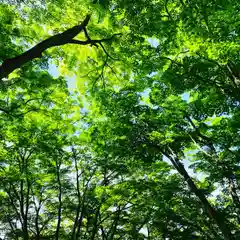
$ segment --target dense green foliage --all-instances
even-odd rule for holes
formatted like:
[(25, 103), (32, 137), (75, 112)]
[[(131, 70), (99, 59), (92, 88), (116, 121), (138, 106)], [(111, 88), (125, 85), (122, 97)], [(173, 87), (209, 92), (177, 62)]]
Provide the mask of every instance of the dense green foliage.
[(231, 240), (240, 238), (240, 60), (240, 2), (233, 0), (134, 0), (60, 0), (2, 0), (0, 4), (0, 229), (0, 239), (109, 240), (125, 239), (129, 240), (144, 239), (153, 240), (220, 239)]

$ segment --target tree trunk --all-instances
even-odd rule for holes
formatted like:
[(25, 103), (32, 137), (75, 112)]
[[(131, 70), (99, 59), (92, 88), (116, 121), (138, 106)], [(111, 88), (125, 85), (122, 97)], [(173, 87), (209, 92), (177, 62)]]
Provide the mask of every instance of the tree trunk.
[(59, 204), (58, 211), (58, 217), (56, 231), (56, 240), (59, 240), (60, 231), (61, 223), (62, 206), (62, 187), (60, 177), (60, 169), (61, 163), (57, 164), (57, 180), (59, 192), (58, 197)]
[(171, 155), (161, 150), (162, 153), (168, 158), (179, 173), (184, 179), (187, 183), (190, 189), (199, 199), (203, 205), (204, 208), (210, 218), (213, 219), (218, 226), (221, 231), (223, 235), (225, 240), (232, 240), (233, 238), (230, 230), (228, 226), (224, 220), (219, 214), (211, 205), (208, 201), (204, 194), (199, 190), (185, 169), (183, 165), (178, 158), (173, 152), (170, 148)]
[[(76, 232), (78, 226), (79, 220), (80, 211), (82, 216), (83, 210), (83, 206), (81, 206), (81, 196), (79, 182), (79, 171), (77, 161), (77, 157), (76, 152), (74, 148), (72, 148), (73, 158), (74, 158), (74, 162), (76, 173), (76, 180), (77, 190), (78, 204), (75, 219), (72, 232), (72, 239), (75, 240), (77, 239)], [(84, 200), (85, 196), (83, 196), (82, 203), (84, 206)], [(82, 217), (80, 217), (80, 222), (82, 221)]]

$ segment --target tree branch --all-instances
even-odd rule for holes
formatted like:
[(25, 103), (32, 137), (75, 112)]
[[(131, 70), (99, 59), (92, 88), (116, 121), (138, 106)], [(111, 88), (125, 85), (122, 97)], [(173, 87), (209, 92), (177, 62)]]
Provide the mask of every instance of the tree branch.
[(84, 20), (81, 24), (73, 27), (59, 34), (52, 36), (36, 45), (32, 48), (18, 56), (13, 58), (7, 59), (4, 61), (0, 67), (0, 79), (6, 77), (12, 72), (16, 69), (33, 60), (33, 59), (40, 58), (42, 57), (42, 53), (49, 48), (56, 46), (59, 46), (70, 43), (73, 38), (79, 34), (83, 29), (85, 29), (90, 19), (90, 15), (87, 15)]
[(114, 60), (117, 60), (115, 59), (109, 55), (109, 54), (106, 50), (102, 43), (101, 42), (99, 43), (106, 55), (110, 58)]
[(101, 45), (103, 42), (107, 42), (112, 40), (115, 36), (120, 35), (120, 33), (112, 35), (110, 38), (101, 39), (97, 40), (93, 40), (89, 38), (87, 39), (89, 40), (84, 41), (73, 39), (72, 39), (67, 43), (77, 44), (84, 45), (88, 45), (88, 44), (92, 45), (97, 46), (97, 44)]

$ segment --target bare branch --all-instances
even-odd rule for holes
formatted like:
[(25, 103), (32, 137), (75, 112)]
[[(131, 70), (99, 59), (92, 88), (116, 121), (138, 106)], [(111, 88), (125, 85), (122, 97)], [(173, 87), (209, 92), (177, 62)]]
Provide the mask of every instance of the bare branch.
[(101, 42), (99, 43), (106, 55), (110, 58), (114, 60), (117, 60), (115, 59), (109, 55), (109, 54), (106, 50), (102, 43)]
[(89, 35), (88, 34), (87, 29), (85, 27), (83, 30), (85, 35), (88, 40), (91, 40)]
[(107, 42), (112, 40), (115, 36), (120, 35), (119, 33), (117, 34), (115, 34), (109, 38), (101, 39), (97, 40), (93, 40), (89, 38), (88, 40), (84, 41), (73, 39), (69, 40), (68, 44), (69, 43), (76, 44), (85, 45), (89, 45), (87, 44), (97, 46), (97, 44), (101, 45), (103, 42)]
[(108, 56), (107, 56), (105, 61), (104, 62), (102, 66), (101, 72), (98, 77), (97, 77), (93, 83), (92, 89), (92, 91), (94, 87), (98, 80), (101, 78), (103, 79), (104, 77), (104, 71), (105, 67), (107, 64)]

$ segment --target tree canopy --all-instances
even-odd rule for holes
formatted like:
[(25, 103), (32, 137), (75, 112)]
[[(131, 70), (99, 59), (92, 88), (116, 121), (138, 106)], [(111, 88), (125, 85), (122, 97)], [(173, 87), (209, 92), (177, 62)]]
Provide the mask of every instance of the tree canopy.
[(0, 189), (0, 239), (33, 240), (55, 239), (60, 240), (137, 240), (156, 240), (217, 239), (232, 240), (240, 238), (240, 59), (240, 2), (233, 0), (134, 0), (74, 0), (2, 0), (0, 4)]

